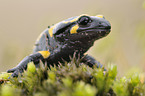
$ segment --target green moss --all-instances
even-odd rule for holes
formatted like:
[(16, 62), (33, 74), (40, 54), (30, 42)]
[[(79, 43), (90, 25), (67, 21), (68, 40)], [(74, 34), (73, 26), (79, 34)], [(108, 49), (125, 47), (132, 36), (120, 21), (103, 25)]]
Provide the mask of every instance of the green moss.
[(15, 96), (16, 93), (17, 95), (18, 96), (68, 96), (141, 96), (145, 95), (145, 85), (142, 78), (142, 80), (140, 80), (139, 74), (134, 74), (129, 77), (123, 77), (119, 79), (116, 77), (117, 73), (117, 66), (113, 65), (109, 65), (108, 67), (108, 71), (104, 72), (104, 68), (96, 68), (95, 66), (91, 68), (84, 64), (80, 63), (80, 59), (72, 58), (72, 61), (67, 63), (66, 61), (64, 65), (55, 66), (51, 66), (49, 70), (46, 65), (40, 64), (40, 68), (35, 68), (35, 66), (32, 62), (28, 64), (28, 69), (23, 74), (23, 76), (19, 76), (18, 78), (14, 78), (10, 77), (6, 82), (1, 84), (0, 89), (0, 96)]

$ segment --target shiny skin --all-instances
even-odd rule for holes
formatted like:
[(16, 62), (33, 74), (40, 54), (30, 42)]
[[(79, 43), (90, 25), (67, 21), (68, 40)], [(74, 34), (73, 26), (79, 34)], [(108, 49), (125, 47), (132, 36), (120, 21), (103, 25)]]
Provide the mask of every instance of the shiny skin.
[(109, 22), (101, 15), (93, 16), (84, 15), (80, 15), (80, 16), (73, 17), (66, 20), (60, 22), (43, 31), (39, 37), (38, 38), (35, 44), (35, 47), (32, 54), (28, 56), (27, 56), (14, 68), (8, 70), (7, 72), (12, 73), (10, 72), (14, 73), (12, 75), (13, 77), (17, 77), (19, 72), (21, 73), (25, 70), (27, 69), (27, 65), (28, 63), (33, 61), (36, 66), (39, 66), (40, 59), (43, 63), (47, 63), (48, 67), (51, 65), (53, 66), (54, 64), (58, 65), (60, 61), (62, 63), (65, 61), (70, 61), (70, 56), (72, 57), (74, 54), (74, 52), (76, 57), (80, 56), (82, 58), (82, 62), (90, 66), (91, 67), (95, 65), (98, 67), (101, 67), (102, 65), (92, 57), (88, 55), (84, 55), (85, 51), (86, 53), (90, 47), (93, 46), (95, 40), (97, 40), (103, 37), (104, 37), (110, 33), (111, 26)]

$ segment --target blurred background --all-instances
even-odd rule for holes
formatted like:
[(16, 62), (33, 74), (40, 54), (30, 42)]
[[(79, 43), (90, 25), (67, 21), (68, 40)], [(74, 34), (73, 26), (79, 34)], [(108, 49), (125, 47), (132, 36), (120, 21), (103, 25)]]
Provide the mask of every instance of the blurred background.
[(118, 69), (118, 75), (121, 76), (125, 74), (130, 70), (134, 71), (145, 72), (145, 0), (0, 0), (0, 72), (3, 72), (10, 68), (14, 67), (26, 56), (32, 53), (32, 49), (36, 39), (42, 31), (46, 29), (50, 25), (54, 24), (70, 17), (77, 16), (83, 14), (95, 15), (99, 14), (103, 14), (107, 20), (109, 20), (112, 26), (112, 30), (110, 34), (106, 37), (102, 39), (96, 41), (94, 46), (88, 51), (88, 54), (92, 55), (106, 67), (109, 64), (116, 64)]

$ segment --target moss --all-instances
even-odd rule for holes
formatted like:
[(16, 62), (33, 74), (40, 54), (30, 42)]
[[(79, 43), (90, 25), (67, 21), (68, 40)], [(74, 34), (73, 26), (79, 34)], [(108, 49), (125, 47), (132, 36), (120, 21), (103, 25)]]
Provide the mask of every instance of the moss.
[[(145, 85), (142, 78), (141, 80), (139, 74), (134, 74), (129, 77), (123, 77), (119, 79), (116, 77), (117, 73), (117, 66), (113, 65), (109, 65), (108, 67), (108, 71), (104, 72), (104, 68), (96, 68), (95, 66), (91, 68), (84, 64), (80, 63), (80, 59), (72, 58), (71, 62), (65, 62), (65, 64), (64, 65), (60, 64), (59, 66), (51, 66), (49, 70), (46, 65), (40, 63), (40, 68), (35, 68), (35, 66), (32, 62), (28, 64), (28, 69), (23, 74), (23, 76), (19, 75), (18, 78), (14, 78), (10, 77), (10, 79), (5, 79), (9, 81), (7, 81), (0, 84), (0, 96), (15, 96), (17, 93), (17, 96), (68, 96), (141, 96), (145, 95)], [(8, 77), (6, 73), (5, 72), (5, 76), (3, 73), (3, 77)], [(1, 81), (3, 80), (1, 77)], [(0, 78), (2, 75), (1, 73)], [(141, 77), (144, 78), (143, 76)]]

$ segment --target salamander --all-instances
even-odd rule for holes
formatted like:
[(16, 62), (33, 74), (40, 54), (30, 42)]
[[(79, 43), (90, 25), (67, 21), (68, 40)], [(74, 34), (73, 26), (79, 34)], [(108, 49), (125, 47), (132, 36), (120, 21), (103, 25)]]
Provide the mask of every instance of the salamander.
[(8, 73), (12, 73), (12, 77), (17, 77), (19, 73), (21, 73), (28, 68), (27, 67), (27, 66), (29, 62), (34, 62), (35, 66), (39, 66), (40, 61), (47, 64), (48, 68), (51, 64), (52, 67), (54, 64), (57, 65), (65, 61), (69, 62), (71, 57), (75, 54), (75, 56), (82, 58), (81, 62), (91, 67), (95, 65), (98, 67), (101, 67), (102, 65), (92, 57), (88, 55), (83, 54), (86, 53), (90, 47), (92, 47), (95, 41), (103, 37), (107, 36), (110, 32), (111, 28), (111, 24), (105, 19), (103, 15), (90, 16), (85, 14), (82, 15), (73, 17), (60, 22), (52, 26), (51, 26), (42, 32), (38, 38), (37, 38), (34, 49), (33, 48), (33, 53), (28, 56), (27, 56), (15, 67), (7, 71)]

